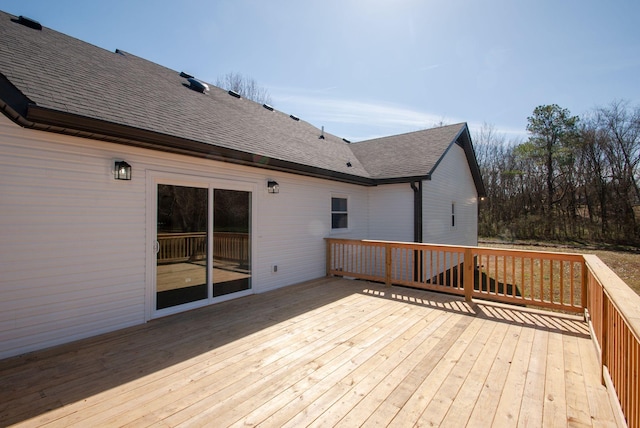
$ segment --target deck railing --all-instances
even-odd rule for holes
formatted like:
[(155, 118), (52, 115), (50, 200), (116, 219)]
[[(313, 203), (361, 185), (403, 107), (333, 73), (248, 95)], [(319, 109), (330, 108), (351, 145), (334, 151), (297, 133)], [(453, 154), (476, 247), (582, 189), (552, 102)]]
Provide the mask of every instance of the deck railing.
[[(159, 243), (158, 262), (163, 263), (170, 263), (202, 260), (206, 258), (207, 241), (207, 232), (195, 232), (193, 233), (159, 233), (157, 238)], [(246, 263), (249, 259), (249, 234), (245, 233), (219, 232), (214, 232), (213, 247), (213, 259), (234, 261), (240, 263)]]
[(551, 253), (530, 251), (519, 251), (473, 247), (362, 240), (327, 239), (327, 275), (338, 275), (383, 282), (389, 285), (393, 284), (463, 295), (469, 298), (478, 298), (522, 305), (529, 305), (582, 313), (585, 303), (584, 258), (578, 254)]
[(597, 349), (602, 371), (603, 381), (609, 390), (615, 392), (623, 414), (629, 427), (640, 427), (640, 297), (632, 290), (607, 266), (595, 255), (585, 255), (587, 270), (588, 295), (586, 313), (591, 330), (591, 334)]
[(366, 240), (353, 240), (326, 238), (326, 274), (350, 277), (462, 295), (469, 301), (473, 298), (573, 312), (584, 313), (591, 327), (593, 340), (599, 355), (605, 383), (610, 393), (614, 392), (628, 426), (640, 428), (640, 298), (596, 256), (590, 255), (485, 248)]

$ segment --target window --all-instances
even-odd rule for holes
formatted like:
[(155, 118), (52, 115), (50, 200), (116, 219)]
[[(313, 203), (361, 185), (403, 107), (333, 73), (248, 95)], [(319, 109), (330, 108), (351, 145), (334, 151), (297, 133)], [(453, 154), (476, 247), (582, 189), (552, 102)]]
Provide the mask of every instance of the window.
[(332, 197), (331, 202), (331, 217), (332, 229), (348, 229), (348, 219), (347, 198), (343, 197)]
[(455, 226), (455, 203), (452, 203), (451, 206), (451, 227), (454, 228)]

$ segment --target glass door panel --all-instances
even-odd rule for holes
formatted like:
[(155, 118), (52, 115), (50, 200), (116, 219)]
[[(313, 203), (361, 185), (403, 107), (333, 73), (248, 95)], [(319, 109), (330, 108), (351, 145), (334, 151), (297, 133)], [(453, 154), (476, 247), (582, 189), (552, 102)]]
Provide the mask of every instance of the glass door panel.
[(251, 192), (221, 189), (214, 189), (213, 240), (212, 268), (213, 296), (215, 297), (250, 289), (251, 285), (251, 267), (250, 252), (251, 233), (250, 229), (251, 219)]
[(207, 257), (208, 189), (162, 184), (157, 184), (157, 239), (159, 246), (156, 265), (156, 310), (201, 300), (208, 299)]

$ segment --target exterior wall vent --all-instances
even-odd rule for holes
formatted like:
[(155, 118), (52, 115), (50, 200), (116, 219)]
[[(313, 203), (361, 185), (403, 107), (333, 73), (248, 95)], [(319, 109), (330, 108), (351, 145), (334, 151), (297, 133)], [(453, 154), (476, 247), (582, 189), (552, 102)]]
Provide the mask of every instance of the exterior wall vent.
[(300, 119), (300, 118), (294, 115), (290, 115), (289, 117), (294, 120), (297, 121), (301, 120)]
[(265, 103), (265, 104), (262, 105), (264, 108), (270, 111), (274, 111), (274, 108), (270, 105)]
[(189, 83), (189, 88), (193, 90), (202, 93), (210, 91), (208, 85), (192, 77), (187, 79)]
[(236, 98), (241, 98), (241, 95), (238, 93), (232, 90), (230, 90), (229, 89), (228, 94)]
[(42, 26), (39, 22), (27, 17), (23, 16), (20, 16), (16, 19), (12, 19), (12, 21), (33, 29), (38, 30), (42, 30)]

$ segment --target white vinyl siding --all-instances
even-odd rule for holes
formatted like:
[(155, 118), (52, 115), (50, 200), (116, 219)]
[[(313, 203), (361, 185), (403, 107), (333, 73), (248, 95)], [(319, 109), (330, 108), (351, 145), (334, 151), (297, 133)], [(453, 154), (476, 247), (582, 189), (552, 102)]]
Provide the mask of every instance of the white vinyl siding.
[(21, 129), (2, 116), (0, 120), (0, 205), (0, 254), (2, 274), (0, 280), (0, 358), (139, 323), (144, 322), (145, 256), (145, 231), (140, 226), (145, 219), (144, 180), (120, 181), (113, 180), (113, 160), (117, 154), (57, 143), (66, 138), (58, 135)]
[[(464, 150), (455, 143), (449, 150), (436, 168), (431, 179), (423, 182), (423, 230), (424, 242), (457, 245), (477, 245), (477, 192), (468, 165)], [(455, 226), (451, 225), (455, 214)]]
[[(155, 258), (152, 252), (153, 238), (147, 232), (148, 210), (155, 210), (154, 201), (146, 194), (147, 171), (249, 183), (255, 187), (253, 266), (252, 291), (257, 293), (323, 276), (325, 272), (325, 238), (332, 233), (327, 201), (335, 194), (349, 195), (349, 229), (339, 237), (365, 239), (368, 228), (368, 188), (359, 186), (241, 166), (138, 148), (25, 129), (0, 116), (0, 256), (1, 263), (0, 292), (0, 359), (141, 323), (150, 318), (150, 276), (146, 270)], [(132, 181), (118, 181), (113, 178), (113, 161), (121, 159), (132, 165)], [(280, 185), (280, 194), (268, 194), (266, 186), (267, 179), (275, 179)], [(278, 272), (272, 273), (272, 265), (278, 265)]]
[(381, 240), (413, 242), (414, 238), (413, 232), (414, 224), (414, 193), (409, 183), (395, 184), (383, 185), (370, 188), (369, 194), (370, 208), (369, 239)]
[[(259, 278), (258, 291), (268, 290), (310, 279), (324, 276), (326, 248), (324, 238), (336, 234), (331, 228), (330, 201), (331, 196), (337, 194), (349, 194), (349, 229), (345, 231), (341, 230), (337, 236), (341, 238), (366, 238), (367, 222), (367, 205), (366, 188), (358, 186), (281, 173), (270, 173), (280, 185), (280, 193), (275, 195), (264, 193), (259, 200), (258, 225), (259, 232), (257, 240), (258, 250), (258, 270), (267, 274)], [(278, 271), (273, 274), (271, 266), (278, 265)]]

